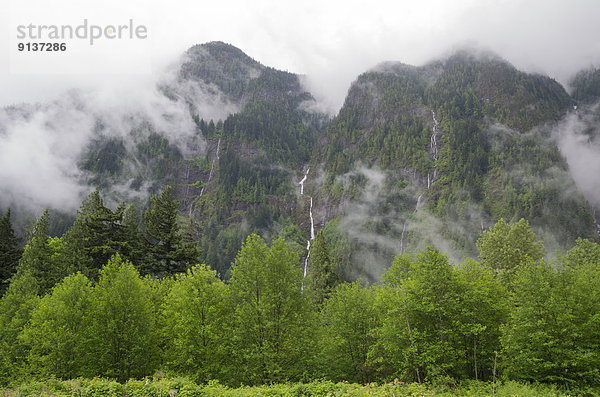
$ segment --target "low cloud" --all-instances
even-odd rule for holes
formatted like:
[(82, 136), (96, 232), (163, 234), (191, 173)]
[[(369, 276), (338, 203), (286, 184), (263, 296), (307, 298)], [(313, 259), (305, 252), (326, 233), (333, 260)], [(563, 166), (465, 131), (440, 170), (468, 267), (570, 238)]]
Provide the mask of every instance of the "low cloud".
[(587, 200), (596, 208), (600, 208), (600, 110), (600, 103), (593, 106), (581, 108), (568, 114), (557, 126), (553, 131), (553, 135), (563, 155), (567, 161), (571, 174), (578, 188)]
[[(203, 154), (206, 150), (205, 142), (197, 133), (197, 128), (191, 116), (195, 113), (206, 120), (218, 120), (237, 110), (216, 87), (179, 79), (179, 63), (172, 66), (151, 82), (137, 87), (134, 91), (128, 86), (118, 89), (112, 88), (105, 90), (71, 90), (45, 104), (28, 104), (0, 109), (0, 207), (12, 206), (39, 213), (45, 206), (72, 213), (91, 189), (86, 183), (86, 174), (79, 169), (78, 165), (92, 141), (101, 138), (122, 138), (126, 147), (131, 151), (137, 139), (144, 138), (131, 136), (133, 129), (147, 135), (150, 129), (168, 138), (171, 143), (177, 145), (184, 156)], [(146, 193), (149, 184), (143, 185), (141, 190), (136, 191), (128, 190), (123, 182), (114, 186), (116, 196), (138, 198)], [(137, 167), (134, 160), (128, 167)], [(139, 128), (145, 124), (151, 128)]]
[(402, 253), (416, 254), (427, 246), (433, 246), (438, 248), (455, 261), (459, 261), (474, 253), (472, 247), (458, 247), (456, 241), (461, 240), (473, 241), (483, 228), (490, 226), (477, 205), (463, 206), (459, 215), (442, 220), (431, 213), (427, 207), (427, 197), (426, 186), (402, 183), (403, 178), (398, 175), (375, 168), (358, 167), (357, 169), (339, 177), (340, 181), (349, 189), (353, 178), (363, 178), (363, 188), (358, 199), (344, 203), (339, 219), (339, 231), (345, 234), (350, 239), (354, 250), (351, 267), (348, 271), (350, 277), (365, 277), (371, 280), (378, 280), (391, 264), (393, 257)]

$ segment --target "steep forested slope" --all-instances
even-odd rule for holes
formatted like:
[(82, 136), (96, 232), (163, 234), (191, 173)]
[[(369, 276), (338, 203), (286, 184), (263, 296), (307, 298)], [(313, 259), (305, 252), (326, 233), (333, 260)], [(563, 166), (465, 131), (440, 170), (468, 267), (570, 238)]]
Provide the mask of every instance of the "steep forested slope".
[[(78, 163), (84, 185), (99, 187), (113, 207), (120, 201), (133, 202), (139, 211), (148, 205), (148, 196), (171, 184), (182, 218), (191, 218), (191, 237), (197, 240), (201, 259), (225, 276), (243, 239), (254, 231), (268, 239), (283, 235), (303, 257), (313, 224), (315, 232), (323, 231), (321, 246), (346, 278), (379, 276), (395, 254), (415, 251), (430, 243), (442, 247), (458, 258), (475, 253), (475, 236), (501, 218), (512, 220), (526, 218), (550, 246), (561, 248), (571, 246), (577, 237), (597, 239), (592, 208), (579, 192), (556, 141), (556, 129), (576, 105), (588, 107), (598, 96), (594, 87), (598, 76), (597, 70), (582, 71), (573, 80), (573, 98), (557, 82), (545, 76), (521, 72), (493, 54), (460, 51), (446, 58), (417, 67), (394, 62), (384, 63), (360, 75), (350, 88), (343, 106), (334, 118), (314, 111), (315, 99), (302, 85), (299, 76), (262, 65), (228, 43), (216, 42), (193, 46), (185, 53), (174, 75), (158, 86), (164, 107), (153, 114), (129, 114), (117, 123), (110, 116), (86, 107), (82, 98), (75, 102), (94, 117), (93, 130)], [(60, 236), (68, 227), (70, 214), (63, 213), (50, 219), (50, 234)], [(22, 113), (35, 114), (37, 108), (23, 108)], [(598, 118), (588, 117), (592, 129)], [(18, 116), (18, 107), (8, 113)]]
[[(387, 242), (377, 244), (382, 251), (405, 250), (407, 237), (415, 249), (423, 239), (435, 244), (448, 244), (460, 253), (474, 252), (473, 236), (501, 217), (516, 220), (522, 217), (529, 219), (536, 230), (558, 246), (572, 244), (577, 237), (597, 238), (592, 211), (576, 187), (553, 136), (556, 123), (572, 109), (575, 102), (557, 82), (545, 76), (523, 73), (494, 55), (459, 52), (447, 59), (418, 67), (392, 63), (383, 64), (361, 75), (351, 87), (343, 107), (319, 139), (318, 152), (313, 161), (322, 163), (327, 173), (325, 189), (338, 191), (337, 197), (327, 196), (328, 206), (339, 209), (331, 201), (343, 204), (351, 199), (352, 183), (347, 183), (345, 176), (352, 174), (358, 164), (379, 169), (387, 181), (378, 190), (383, 201), (374, 207), (359, 227), (359, 233), (373, 232), (403, 243), (389, 249)], [(342, 218), (354, 218), (354, 208), (342, 205), (342, 210), (334, 213)], [(419, 218), (419, 211), (433, 215), (441, 223)], [(438, 233), (428, 232), (433, 226)], [(360, 241), (355, 235), (351, 240)]]

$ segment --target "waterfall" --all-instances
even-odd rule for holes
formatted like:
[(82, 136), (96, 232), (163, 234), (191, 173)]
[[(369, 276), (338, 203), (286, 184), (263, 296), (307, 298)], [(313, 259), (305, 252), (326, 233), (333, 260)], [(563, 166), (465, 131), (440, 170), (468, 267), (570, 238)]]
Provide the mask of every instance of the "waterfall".
[(308, 168), (303, 178), (299, 183), (300, 187), (301, 187), (300, 194), (303, 195), (304, 186), (304, 182), (306, 181), (308, 173), (309, 173), (310, 168)]
[(308, 269), (308, 263), (310, 256), (311, 241), (314, 240), (315, 236), (314, 225), (314, 220), (312, 212), (313, 203), (313, 199), (312, 196), (308, 196), (310, 197), (310, 202), (309, 213), (311, 225), (310, 232), (310, 238), (307, 242), (307, 256), (305, 260), (304, 273), (304, 277), (306, 277)]
[[(313, 197), (309, 196), (310, 201), (309, 214), (311, 224), (310, 231), (310, 238), (307, 242), (307, 255), (305, 259), (304, 266), (304, 277), (306, 277), (308, 269), (308, 264), (310, 256), (311, 241), (315, 238), (314, 224), (314, 220), (312, 211), (313, 205)], [(306, 182), (307, 178), (310, 168), (307, 168), (303, 178), (299, 183), (300, 187), (300, 194), (303, 195), (304, 193), (304, 183)]]
[[(206, 183), (202, 188), (198, 197), (190, 207), (189, 212), (189, 216), (193, 215), (192, 214), (193, 209), (194, 205), (202, 196), (205, 190), (205, 189), (211, 181), (213, 176), (215, 161), (219, 159), (219, 154), (221, 138), (219, 138), (216, 153), (216, 159), (212, 159), (211, 166), (208, 179)], [(189, 174), (189, 166), (188, 168), (188, 176)], [(186, 198), (187, 196), (187, 191), (186, 193)], [(189, 185), (188, 183), (188, 187), (189, 189)]]
[(184, 203), (188, 204), (187, 203), (187, 200), (190, 186), (189, 183), (190, 163), (189, 160), (187, 164), (186, 179), (186, 190), (185, 194)]
[(421, 200), (423, 195), (422, 194), (418, 196), (416, 205), (414, 213), (416, 213), (418, 210), (420, 206)]
[(311, 224), (311, 239), (312, 241), (315, 237), (314, 226), (314, 221), (312, 211), (313, 203), (313, 199), (311, 195), (310, 199), (310, 203), (309, 212)]
[[(203, 193), (205, 189), (208, 185), (212, 179), (213, 176), (214, 166), (216, 160), (214, 158), (211, 164), (211, 168), (210, 170), (208, 179), (205, 185), (202, 188), (199, 197), (202, 197)], [(218, 143), (216, 154), (216, 159), (219, 159), (219, 154), (221, 138), (219, 138)]]
[(404, 235), (406, 228), (406, 222), (408, 221), (405, 221), (403, 225), (403, 228), (401, 236), (400, 245), (400, 253), (403, 254), (404, 254)]
[[(429, 151), (431, 158), (434, 162), (438, 160), (438, 148), (437, 139), (439, 124), (434, 110), (431, 110), (432, 117), (433, 121), (432, 134), (430, 138), (430, 146)], [(427, 182), (427, 187), (428, 191), (431, 187), (431, 185), (437, 178), (437, 169), (434, 167), (432, 176), (431, 177), (428, 171)]]
[(310, 256), (310, 250), (311, 242), (309, 239), (307, 242), (307, 256), (305, 259), (303, 276), (304, 278), (307, 276), (308, 264)]

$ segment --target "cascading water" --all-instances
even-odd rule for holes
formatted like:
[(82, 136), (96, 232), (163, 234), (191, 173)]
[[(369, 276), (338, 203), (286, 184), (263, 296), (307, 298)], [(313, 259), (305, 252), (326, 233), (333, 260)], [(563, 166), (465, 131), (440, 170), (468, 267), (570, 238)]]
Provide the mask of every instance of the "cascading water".
[(308, 268), (308, 264), (310, 256), (311, 241), (315, 238), (314, 225), (314, 220), (312, 212), (313, 200), (312, 196), (311, 198), (310, 196), (310, 203), (309, 212), (311, 224), (310, 234), (310, 238), (307, 242), (307, 256), (305, 260), (304, 273), (304, 277), (306, 277)]
[(184, 202), (187, 203), (187, 201), (189, 190), (190, 185), (189, 184), (190, 163), (189, 161), (187, 165), (186, 178), (186, 191), (185, 195)]
[[(312, 196), (309, 196), (310, 200), (309, 215), (311, 224), (310, 233), (310, 238), (307, 242), (307, 256), (305, 260), (304, 267), (304, 277), (306, 277), (308, 268), (308, 264), (310, 256), (310, 252), (311, 242), (315, 237), (314, 226), (314, 220), (312, 212), (313, 200)], [(300, 193), (302, 196), (304, 193), (304, 184), (307, 179), (310, 168), (307, 168), (303, 178), (299, 183), (301, 188)]]
[(314, 198), (310, 197), (310, 203), (309, 212), (311, 224), (311, 231), (310, 236), (311, 234), (311, 239), (312, 241), (315, 237), (314, 226), (314, 220), (312, 212), (313, 203), (313, 199)]
[(304, 186), (304, 182), (306, 181), (310, 168), (308, 168), (303, 178), (299, 183), (300, 187), (301, 187), (300, 194), (303, 195)]
[[(215, 162), (215, 161), (219, 159), (219, 154), (221, 138), (219, 138), (216, 153), (216, 159), (213, 159), (212, 161), (208, 179), (206, 183), (202, 188), (198, 197), (194, 203), (198, 201), (202, 196), (206, 188), (212, 180)], [(189, 211), (189, 216), (191, 216), (193, 209), (194, 205), (191, 205)], [(188, 169), (188, 174), (189, 172), (189, 167)], [(189, 184), (188, 187), (189, 189)], [(186, 194), (187, 196), (187, 191)]]
[[(433, 121), (432, 134), (430, 138), (430, 149), (429, 151), (431, 158), (434, 162), (438, 160), (438, 149), (437, 138), (439, 126), (436, 116), (435, 111), (431, 110)], [(437, 178), (437, 169), (434, 165), (433, 172), (432, 176), (428, 171), (427, 180), (427, 189), (429, 190), (432, 184)]]
[[(211, 181), (213, 176), (214, 166), (216, 160), (213, 159), (213, 160), (211, 164), (211, 168), (210, 170), (208, 179), (206, 184), (202, 187), (199, 197), (202, 197), (204, 191), (206, 187), (210, 182)], [(218, 143), (216, 154), (216, 159), (219, 159), (219, 154), (221, 138), (219, 138)]]

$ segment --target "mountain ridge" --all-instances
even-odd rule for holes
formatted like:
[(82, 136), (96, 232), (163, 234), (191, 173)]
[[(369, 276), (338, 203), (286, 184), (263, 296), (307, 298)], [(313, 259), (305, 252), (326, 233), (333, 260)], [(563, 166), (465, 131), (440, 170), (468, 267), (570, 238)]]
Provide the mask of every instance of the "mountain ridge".
[[(174, 185), (182, 216), (191, 217), (197, 224), (195, 237), (203, 254), (202, 260), (224, 275), (245, 236), (255, 231), (267, 237), (284, 236), (304, 256), (311, 222), (323, 233), (340, 268), (359, 268), (365, 260), (384, 263), (398, 253), (417, 249), (424, 244), (446, 244), (464, 255), (473, 255), (475, 236), (500, 217), (516, 220), (527, 217), (538, 233), (553, 237), (558, 248), (567, 246), (580, 236), (597, 240), (592, 211), (570, 177), (569, 168), (552, 137), (556, 126), (579, 102), (550, 77), (522, 72), (495, 54), (461, 51), (419, 67), (387, 61), (361, 74), (351, 85), (341, 110), (333, 117), (314, 111), (316, 101), (303, 85), (299, 75), (264, 66), (233, 46), (219, 41), (192, 46), (183, 57), (174, 80), (163, 84), (161, 91), (178, 110), (181, 123), (159, 125), (153, 120), (142, 117), (131, 130), (119, 138), (99, 136), (86, 147), (80, 166), (87, 176), (87, 184), (104, 187), (106, 195), (117, 184), (125, 194), (114, 200), (139, 196), (137, 206), (145, 207), (143, 192), (157, 193), (164, 185)], [(381, 269), (357, 274), (376, 279)], [(205, 103), (221, 109), (215, 119)], [(134, 152), (121, 142), (135, 138)], [(298, 185), (303, 175), (307, 177), (303, 196)], [(172, 134), (182, 124), (189, 132)]]

